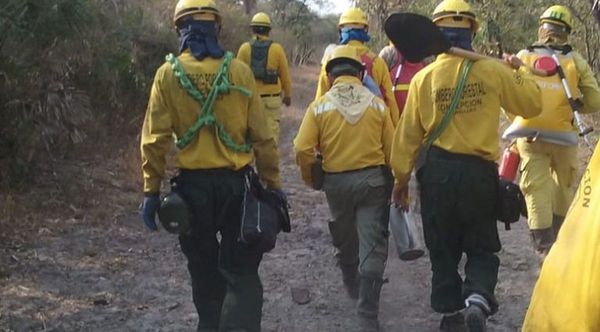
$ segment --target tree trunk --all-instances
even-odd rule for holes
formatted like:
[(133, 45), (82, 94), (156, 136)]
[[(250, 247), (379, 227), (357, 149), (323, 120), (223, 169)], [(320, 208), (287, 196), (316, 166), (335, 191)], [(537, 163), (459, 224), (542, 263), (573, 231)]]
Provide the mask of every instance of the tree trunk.
[(256, 0), (244, 0), (244, 6), (246, 14), (248, 14), (249, 15), (255, 7), (256, 5)]

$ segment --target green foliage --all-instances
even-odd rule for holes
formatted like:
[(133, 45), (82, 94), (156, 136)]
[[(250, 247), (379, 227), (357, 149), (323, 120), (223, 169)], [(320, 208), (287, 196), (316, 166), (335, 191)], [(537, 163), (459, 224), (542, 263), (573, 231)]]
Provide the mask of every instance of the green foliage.
[(126, 114), (122, 111), (146, 94), (155, 68), (160, 64), (165, 53), (173, 47), (173, 33), (157, 25), (155, 17), (149, 19), (140, 6), (132, 6), (131, 2), (70, 0), (9, 0), (0, 5), (0, 29), (4, 32), (0, 38), (0, 102), (0, 177), (4, 183), (17, 184), (29, 178), (36, 162), (45, 161), (64, 155), (76, 144), (81, 142), (100, 124), (109, 122), (115, 127), (126, 119), (131, 121), (131, 110)]

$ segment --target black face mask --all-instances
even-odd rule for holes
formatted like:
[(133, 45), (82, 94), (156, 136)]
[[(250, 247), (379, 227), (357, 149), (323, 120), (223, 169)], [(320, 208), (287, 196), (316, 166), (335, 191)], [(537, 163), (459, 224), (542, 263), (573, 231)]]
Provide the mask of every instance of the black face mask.
[(225, 52), (219, 44), (217, 38), (218, 33), (217, 28), (217, 24), (213, 21), (199, 21), (189, 18), (182, 21), (178, 24), (178, 31), (180, 35), (180, 52), (182, 52), (186, 49), (190, 49), (190, 51), (195, 58), (202, 61), (205, 57), (220, 58), (224, 56)]
[(472, 51), (473, 50), (472, 46), (472, 42), (473, 32), (469, 29), (463, 28), (441, 27), (439, 28), (444, 34), (449, 41), (452, 46)]

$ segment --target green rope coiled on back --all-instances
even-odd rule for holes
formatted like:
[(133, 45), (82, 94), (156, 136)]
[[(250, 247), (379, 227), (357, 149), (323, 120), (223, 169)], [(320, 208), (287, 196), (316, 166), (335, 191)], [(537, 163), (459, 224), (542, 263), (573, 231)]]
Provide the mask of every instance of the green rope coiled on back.
[(217, 121), (214, 112), (214, 104), (218, 95), (229, 93), (231, 91), (236, 91), (247, 97), (252, 95), (251, 91), (243, 87), (231, 84), (228, 77), (230, 63), (234, 57), (233, 53), (226, 52), (223, 63), (220, 68), (214, 80), (209, 92), (206, 96), (199, 91), (191, 81), (176, 57), (172, 54), (166, 55), (166, 61), (171, 64), (174, 74), (178, 79), (181, 86), (191, 97), (201, 105), (199, 117), (197, 121), (180, 137), (176, 138), (175, 144), (180, 150), (185, 148), (193, 139), (201, 128), (205, 126), (214, 126), (217, 130), (218, 136), (225, 146), (235, 152), (250, 152), (252, 148), (250, 144), (246, 142), (241, 144), (236, 143), (232, 138), (225, 130), (223, 125)]

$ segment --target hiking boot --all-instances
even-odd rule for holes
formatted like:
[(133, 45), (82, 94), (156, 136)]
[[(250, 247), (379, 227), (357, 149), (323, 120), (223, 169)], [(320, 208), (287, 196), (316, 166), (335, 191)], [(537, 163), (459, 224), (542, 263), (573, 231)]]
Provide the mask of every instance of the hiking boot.
[(440, 331), (449, 332), (465, 332), (466, 330), (465, 322), (463, 314), (460, 312), (458, 312), (453, 314), (443, 315), (442, 319), (440, 323)]
[(472, 304), (465, 309), (465, 320), (466, 328), (467, 332), (486, 332), (486, 325), (487, 315), (484, 310), (480, 305), (476, 304)]
[(466, 326), (468, 332), (486, 332), (486, 321), (488, 316), (491, 312), (491, 308), (488, 301), (485, 297), (481, 295), (476, 293), (471, 293), (465, 301), (466, 307), (464, 313)]
[(379, 331), (378, 312), (379, 302), (381, 290), (384, 281), (380, 278), (373, 278), (361, 276), (360, 278), (359, 293), (357, 309), (360, 323), (361, 331), (368, 332), (375, 332)]
[(358, 268), (358, 263), (354, 263), (356, 264), (340, 265), (340, 268), (342, 272), (344, 285), (348, 294), (351, 299), (358, 299), (359, 295), (359, 291)]

